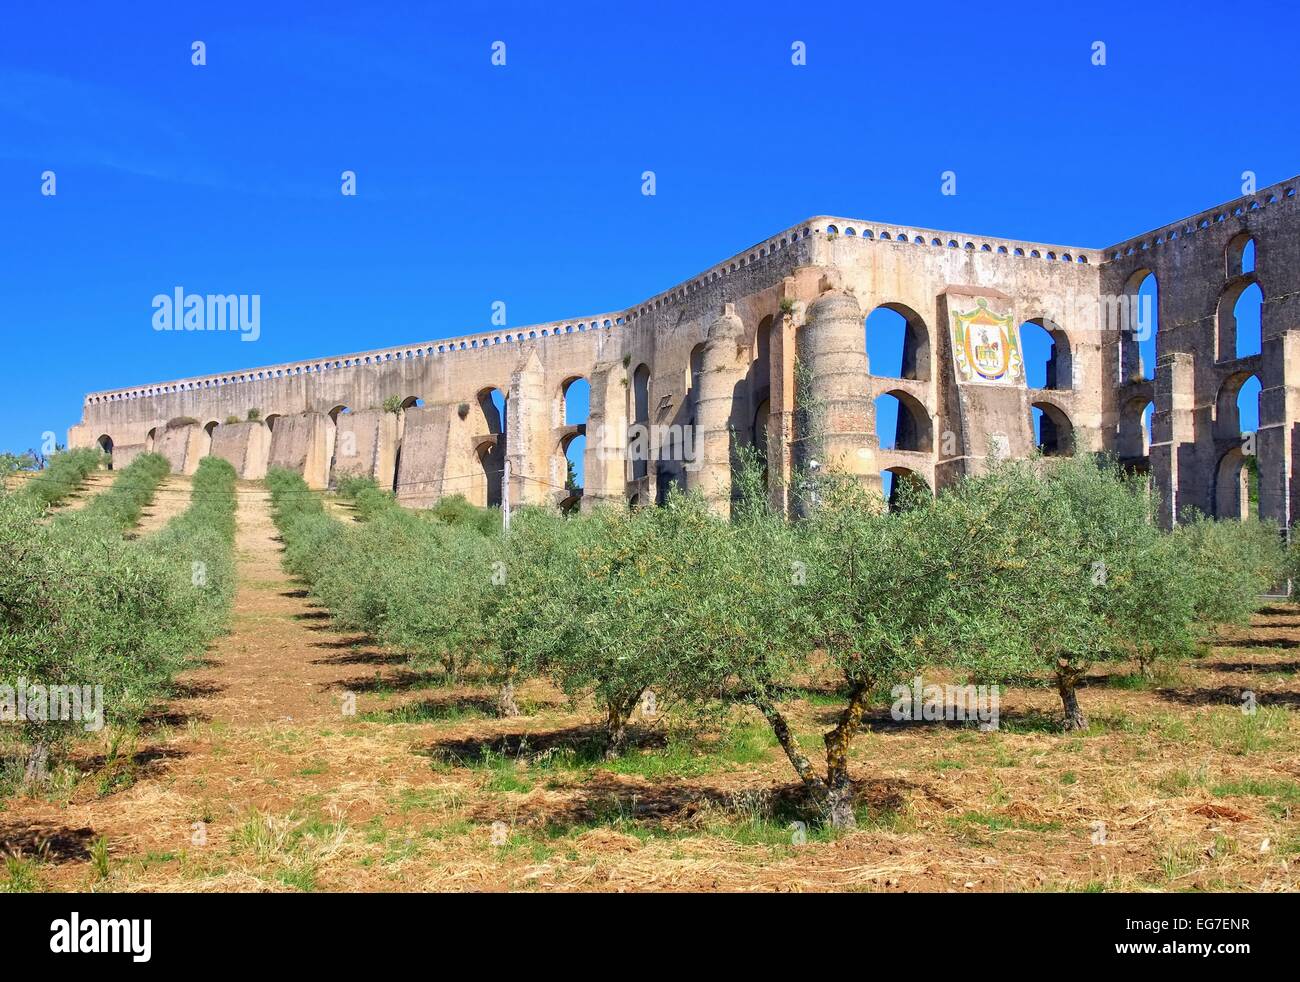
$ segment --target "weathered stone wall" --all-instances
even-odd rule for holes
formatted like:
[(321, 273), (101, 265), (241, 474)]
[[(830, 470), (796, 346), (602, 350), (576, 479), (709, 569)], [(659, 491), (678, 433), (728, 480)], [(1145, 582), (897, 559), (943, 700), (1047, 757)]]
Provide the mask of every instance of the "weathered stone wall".
[[(1296, 515), (1296, 429), (1300, 414), (1300, 182), (1292, 180), (1189, 217), (1106, 250), (1102, 289), (1109, 295), (1131, 293), (1147, 273), (1155, 274), (1158, 288), (1155, 382), (1143, 380), (1136, 339), (1126, 331), (1112, 336), (1105, 368), (1113, 385), (1109, 409), (1117, 429), (1117, 443), (1132, 456), (1140, 444), (1140, 412), (1154, 398), (1150, 464), (1167, 523), (1189, 506), (1222, 518), (1241, 514), (1240, 476), (1243, 444), (1235, 398), (1252, 374), (1261, 381), (1260, 422), (1255, 444), (1260, 477), (1259, 513), (1288, 527)], [(1232, 306), (1244, 288), (1257, 282), (1263, 294), (1261, 353), (1238, 359)], [(1255, 272), (1242, 274), (1236, 253), (1247, 237), (1255, 242)]]
[(252, 480), (264, 477), (267, 471), (268, 456), (270, 449), (270, 431), (262, 421), (247, 421), (238, 423), (218, 425), (212, 432), (210, 454), (225, 460), (231, 464), (240, 478)]
[[(1047, 245), (821, 216), (796, 226), (633, 308), (598, 316), (89, 395), (69, 443), (86, 446), (107, 435), (119, 447), (157, 448), (189, 472), (207, 451), (230, 459), (249, 478), (263, 474), (257, 433), (269, 434), (268, 464), (300, 468), (317, 488), (348, 474), (368, 474), (415, 506), (458, 493), (477, 503), (573, 505), (564, 483), (566, 445), (586, 436), (584, 503), (660, 500), (670, 484), (702, 488), (720, 510), (731, 495), (730, 459), (738, 445), (756, 441), (766, 451), (772, 500), (783, 505), (796, 467), (796, 359), (806, 364), (812, 398), (826, 405), (822, 455), (878, 487), (882, 470), (917, 476), (933, 489), (982, 468), (992, 445), (1017, 457), (1033, 450), (1032, 411), (1042, 410), (1056, 451), (1108, 449), (1153, 472), (1169, 517), (1186, 504), (1225, 514), (1239, 479), (1240, 442), (1222, 395), (1256, 372), (1264, 386), (1259, 448), (1262, 512), (1288, 522), (1295, 507), (1294, 459), (1300, 452), (1300, 333), (1294, 298), (1300, 291), (1300, 220), (1292, 181), (1106, 250)], [(1052, 388), (1029, 389), (1022, 375), (992, 384), (957, 371), (952, 323), (982, 303), (998, 318), (1041, 324), (1057, 342)], [(1142, 380), (1134, 340), (1103, 317), (1112, 297), (1125, 296), (1147, 268), (1160, 279), (1159, 369), (1154, 380)], [(1222, 356), (1232, 348), (1220, 301), (1256, 278), (1265, 292), (1264, 353), (1244, 360)], [(899, 312), (910, 324), (903, 379), (873, 374), (864, 343), (863, 320), (881, 305)], [(901, 401), (900, 447), (884, 450), (875, 434), (875, 399), (888, 392)], [(1245, 233), (1256, 237), (1258, 272), (1246, 278), (1225, 269), (1225, 251)], [(564, 387), (578, 377), (590, 383), (590, 412), (586, 424), (564, 423)], [(638, 464), (625, 453), (638, 424), (648, 428), (653, 460)], [(1157, 412), (1150, 449), (1140, 426), (1141, 408), (1154, 397)], [(257, 410), (268, 425), (221, 422)], [(492, 403), (493, 390), (506, 400), (504, 415)], [(182, 417), (199, 423), (167, 428)]]

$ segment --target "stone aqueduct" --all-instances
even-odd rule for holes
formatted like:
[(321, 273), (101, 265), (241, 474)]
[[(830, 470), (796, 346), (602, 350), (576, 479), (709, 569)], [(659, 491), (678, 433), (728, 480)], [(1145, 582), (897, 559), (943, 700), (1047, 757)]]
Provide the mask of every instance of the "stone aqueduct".
[[(247, 478), (261, 477), (270, 465), (296, 468), (318, 489), (346, 474), (368, 474), (418, 508), (455, 493), (481, 505), (498, 502), (507, 459), (511, 502), (573, 507), (580, 497), (564, 487), (569, 441), (587, 435), (582, 501), (654, 502), (673, 482), (702, 490), (722, 510), (730, 495), (733, 440), (764, 447), (773, 499), (782, 505), (797, 458), (795, 359), (806, 368), (800, 397), (821, 407), (816, 454), (879, 487), (882, 472), (913, 475), (934, 489), (982, 468), (990, 451), (1024, 457), (1035, 449), (1033, 410), (1042, 412), (1041, 442), (1048, 451), (1108, 450), (1152, 474), (1167, 523), (1189, 506), (1220, 517), (1246, 512), (1246, 457), (1256, 451), (1260, 513), (1289, 528), (1300, 490), (1294, 478), (1300, 450), (1300, 180), (1289, 180), (1102, 250), (1004, 240), (822, 215), (789, 229), (634, 307), (596, 316), (89, 394), (68, 443), (109, 448), (118, 464), (147, 449), (165, 454), (179, 472), (192, 472), (205, 454), (226, 458)], [(872, 375), (864, 340), (864, 317), (884, 305), (906, 320), (902, 378)], [(1157, 365), (1144, 372), (1133, 322), (1107, 315), (1149, 275), (1158, 283)], [(629, 459), (624, 441), (635, 425), (690, 427), (700, 442), (690, 467), (681, 448), (658, 447), (649, 462)], [(1054, 343), (1046, 388), (1030, 388), (1016, 366), (1020, 324), (1045, 327)], [(1234, 302), (1252, 284), (1262, 291), (1260, 352), (1238, 357)], [(1251, 375), (1261, 382), (1258, 433), (1245, 442), (1238, 419), (1236, 396)], [(875, 400), (884, 393), (899, 399), (898, 439), (890, 450), (876, 436)], [(587, 423), (566, 422), (565, 393), (577, 378), (590, 385)], [(993, 380), (971, 372), (966, 354), (992, 363), (1009, 354), (1011, 370)], [(986, 324), (1010, 323), (1010, 335), (975, 335), (978, 351), (962, 340), (984, 314)], [(1141, 415), (1154, 402), (1149, 437)]]

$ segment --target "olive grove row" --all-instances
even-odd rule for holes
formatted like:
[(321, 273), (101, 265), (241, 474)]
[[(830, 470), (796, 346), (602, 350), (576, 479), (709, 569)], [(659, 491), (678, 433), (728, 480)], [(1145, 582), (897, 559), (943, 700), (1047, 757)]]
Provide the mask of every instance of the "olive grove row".
[[(516, 684), (543, 675), (569, 695), (590, 695), (601, 709), (608, 755), (624, 751), (630, 717), (648, 689), (662, 702), (745, 705), (762, 715), (812, 798), (834, 825), (852, 825), (849, 749), (866, 713), (894, 684), (936, 667), (979, 682), (1007, 682), (1037, 675), (1051, 680), (1060, 694), (1066, 730), (1089, 726), (1077, 691), (1091, 665), (1124, 659), (1149, 672), (1157, 661), (1196, 655), (1218, 624), (1244, 621), (1283, 570), (1278, 530), (1253, 522), (1215, 522), (1193, 516), (1171, 533), (1159, 530), (1148, 485), (1107, 459), (1076, 458), (1001, 463), (985, 476), (964, 480), (936, 497), (916, 493), (894, 514), (854, 482), (823, 474), (809, 497), (817, 506), (793, 523), (768, 510), (756, 462), (743, 465), (730, 520), (718, 519), (694, 495), (672, 496), (664, 508), (605, 508), (569, 518), (534, 509), (516, 512), (507, 532), (491, 514), (446, 503), (432, 514), (406, 511), (372, 485), (354, 481), (341, 489), (355, 501), (360, 524), (334, 518), (296, 474), (280, 471), (268, 476), (289, 570), (302, 577), (338, 622), (415, 656), (440, 660), (451, 678), (471, 663), (500, 687), (500, 712), (517, 713)], [(833, 667), (844, 706), (824, 738), (824, 762), (818, 765), (803, 752), (787, 718), (789, 699), (813, 668)]]

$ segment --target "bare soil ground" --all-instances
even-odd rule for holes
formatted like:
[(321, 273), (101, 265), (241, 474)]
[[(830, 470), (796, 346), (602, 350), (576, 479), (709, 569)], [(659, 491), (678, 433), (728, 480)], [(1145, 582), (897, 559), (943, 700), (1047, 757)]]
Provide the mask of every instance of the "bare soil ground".
[(191, 499), (192, 477), (172, 474), (163, 480), (156, 491), (152, 502), (144, 510), (134, 532), (138, 536), (144, 536), (157, 532), (173, 518), (181, 514), (189, 505)]
[[(1094, 673), (1081, 697), (1094, 725), (1085, 734), (1061, 735), (1056, 692), (1035, 680), (1003, 692), (1000, 730), (986, 733), (959, 723), (897, 723), (880, 707), (855, 743), (852, 762), (859, 784), (859, 830), (835, 835), (812, 823), (802, 830), (791, 770), (759, 719), (737, 712), (698, 738), (680, 735), (672, 710), (636, 727), (637, 746), (625, 759), (606, 765), (593, 750), (593, 707), (570, 703), (546, 684), (529, 683), (520, 694), (528, 715), (507, 721), (492, 716), (493, 690), (471, 678), (451, 685), (436, 670), (337, 630), (279, 565), (281, 547), (258, 485), (241, 485), (237, 545), (240, 575), (231, 630), (183, 680), (180, 694), (113, 758), (108, 734), (75, 750), (79, 772), (44, 796), (0, 800), (0, 849), (11, 855), (0, 886), (61, 890), (786, 890), (1295, 890), (1300, 880), (1300, 607), (1267, 606), (1247, 630), (1226, 632), (1204, 657), (1153, 683), (1111, 670)], [(841, 705), (830, 688), (814, 678), (791, 708), (797, 735), (811, 753)]]

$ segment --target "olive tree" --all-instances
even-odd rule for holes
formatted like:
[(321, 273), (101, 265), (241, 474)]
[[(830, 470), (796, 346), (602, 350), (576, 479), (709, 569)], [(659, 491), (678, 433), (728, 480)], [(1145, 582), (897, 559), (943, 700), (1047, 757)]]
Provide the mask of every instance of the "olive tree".
[(690, 638), (684, 631), (702, 598), (696, 590), (705, 534), (716, 523), (701, 498), (673, 493), (663, 507), (630, 510), (605, 507), (576, 521), (572, 590), (567, 594), (564, 627), (553, 634), (548, 662), (551, 676), (566, 694), (591, 693), (603, 709), (607, 756), (617, 756), (626, 747), (628, 722), (644, 692), (654, 685), (657, 699), (692, 695), (697, 689), (699, 667)]
[[(835, 827), (854, 825), (848, 751), (868, 708), (879, 692), (930, 665), (952, 664), (971, 672), (994, 673), (1023, 650), (996, 615), (997, 564), (1006, 562), (1013, 536), (1004, 514), (1014, 514), (1011, 493), (1027, 494), (1028, 482), (1009, 488), (991, 481), (965, 483), (937, 499), (915, 494), (901, 513), (888, 514), (882, 499), (851, 478), (827, 474), (805, 479), (804, 489), (811, 504), (807, 517), (792, 527), (766, 507), (760, 489), (739, 501), (729, 525), (707, 529), (705, 555), (710, 582), (700, 585), (687, 628), (693, 650), (705, 669), (696, 683), (730, 684), (735, 695), (762, 713), (797, 775)], [(814, 650), (820, 650), (839, 674), (846, 702), (832, 728), (823, 734), (824, 767), (816, 766), (799, 745), (782, 705), (798, 678), (809, 669)]]
[(576, 569), (576, 551), (584, 526), (583, 519), (568, 519), (545, 510), (529, 508), (514, 514), (509, 531), (484, 536), (469, 526), (460, 527), (459, 536), (479, 538), (485, 545), (478, 558), (482, 568), (464, 570), (465, 575), (481, 579), (475, 589), (482, 632), (478, 654), (499, 684), (498, 711), (501, 716), (517, 716), (516, 683), (544, 672), (558, 653), (562, 654), (572, 639), (574, 610), (582, 599)]
[(1025, 532), (1010, 546), (1009, 563), (1002, 569), (1004, 587), (1013, 590), (1000, 615), (1014, 628), (1009, 635), (1023, 643), (1025, 668), (1051, 670), (1063, 706), (1065, 730), (1087, 729), (1088, 721), (1077, 696), (1080, 683), (1096, 662), (1135, 659), (1148, 671), (1154, 659), (1186, 653), (1192, 644), (1193, 593), (1180, 568), (1180, 545), (1157, 527), (1155, 501), (1144, 478), (1126, 473), (1115, 460), (1098, 455), (1005, 464), (992, 479), (1029, 485), (1014, 523)]

